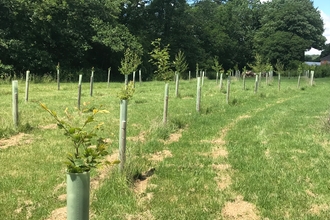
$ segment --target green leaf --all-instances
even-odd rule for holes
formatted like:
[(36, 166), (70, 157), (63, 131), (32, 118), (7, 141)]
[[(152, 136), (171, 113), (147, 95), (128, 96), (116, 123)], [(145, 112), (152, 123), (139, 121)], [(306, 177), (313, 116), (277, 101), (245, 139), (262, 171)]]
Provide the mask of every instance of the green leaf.
[(75, 133), (75, 128), (70, 128), (69, 131), (70, 135), (71, 134)]
[(77, 158), (79, 159), (75, 159), (74, 162), (74, 164), (79, 167), (84, 166), (85, 165), (84, 160)]

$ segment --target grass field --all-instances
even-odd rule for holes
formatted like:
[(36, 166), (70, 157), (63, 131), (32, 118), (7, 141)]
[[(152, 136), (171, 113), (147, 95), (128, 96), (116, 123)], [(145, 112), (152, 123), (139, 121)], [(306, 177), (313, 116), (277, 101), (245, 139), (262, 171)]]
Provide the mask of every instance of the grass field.
[[(271, 220), (286, 219), (329, 219), (330, 211), (330, 181), (329, 177), (330, 141), (329, 106), (330, 78), (317, 78), (313, 86), (309, 85), (307, 79), (303, 80), (298, 90), (296, 78), (283, 78), (280, 92), (275, 81), (267, 86), (263, 78), (258, 93), (254, 93), (254, 79), (250, 78), (246, 82), (247, 89), (243, 91), (242, 80), (232, 80), (229, 104), (226, 104), (225, 88), (221, 92), (215, 80), (205, 80), (202, 90), (201, 113), (196, 113), (196, 80), (180, 82), (179, 97), (175, 97), (175, 84), (170, 82), (170, 90), (168, 122), (165, 126), (162, 122), (164, 90), (164, 82), (146, 82), (136, 85), (136, 91), (128, 106), (127, 139), (128, 156), (125, 173), (119, 175), (117, 167), (105, 168), (92, 172), (91, 219), (99, 220), (118, 219), (263, 219)], [(20, 124), (17, 130), (13, 128), (11, 104), (11, 84), (0, 84), (0, 138), (0, 164), (2, 171), (0, 178), (0, 219), (63, 219), (65, 203), (65, 155), (71, 148), (70, 142), (56, 126), (50, 115), (39, 106), (39, 102), (43, 102), (51, 109), (64, 116), (65, 107), (77, 118), (82, 117), (77, 108), (77, 83), (62, 83), (59, 92), (55, 83), (30, 84), (29, 102), (24, 101), (25, 82), (19, 81), (19, 116)], [(117, 158), (119, 124), (119, 101), (117, 94), (123, 83), (111, 83), (108, 89), (106, 83), (95, 83), (93, 97), (89, 97), (89, 84), (83, 83), (82, 102), (86, 104), (84, 108), (99, 107), (110, 112), (98, 115), (97, 120), (105, 123), (101, 133), (109, 142), (109, 149), (113, 158)]]

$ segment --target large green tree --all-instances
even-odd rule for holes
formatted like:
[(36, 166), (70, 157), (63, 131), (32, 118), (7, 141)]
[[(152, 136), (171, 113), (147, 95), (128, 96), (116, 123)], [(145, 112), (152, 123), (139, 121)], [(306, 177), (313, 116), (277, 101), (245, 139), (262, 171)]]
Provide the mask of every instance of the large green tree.
[[(101, 68), (107, 68), (110, 64), (110, 59), (113, 54), (117, 56), (119, 51), (121, 56), (126, 47), (141, 49), (134, 36), (132, 36), (126, 27), (118, 22), (118, 17), (120, 13), (120, 6), (125, 0), (99, 0), (101, 1), (87, 0), (64, 1), (58, 0), (33, 1), (27, 0), (0, 0), (0, 59), (6, 64), (13, 65), (16, 71), (19, 72), (29, 69), (35, 73), (43, 74), (54, 70), (56, 64), (60, 61), (61, 67), (69, 68), (76, 70), (93, 66)], [(119, 57), (117, 64), (121, 63)]]
[(313, 2), (309, 0), (274, 0), (264, 4), (264, 13), (260, 21), (262, 26), (257, 32), (254, 39), (255, 50), (266, 60), (268, 60), (274, 65), (278, 59), (287, 67), (294, 62), (304, 60), (304, 52), (312, 48), (322, 49), (326, 39), (323, 35), (324, 29), (320, 13), (317, 9), (313, 7)]

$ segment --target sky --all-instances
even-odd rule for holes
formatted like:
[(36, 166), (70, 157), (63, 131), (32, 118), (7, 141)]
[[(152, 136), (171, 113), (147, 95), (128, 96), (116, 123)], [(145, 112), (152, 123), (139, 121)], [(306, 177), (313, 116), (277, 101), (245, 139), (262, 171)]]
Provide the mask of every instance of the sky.
[[(312, 0), (314, 3), (314, 7), (317, 8), (320, 12), (322, 20), (323, 18), (324, 26), (325, 30), (323, 34), (327, 39), (326, 44), (330, 43), (330, 7), (329, 0)], [(305, 52), (306, 55), (311, 55), (318, 54), (318, 55), (322, 52), (318, 50), (312, 48), (310, 51)], [(271, 0), (261, 0), (261, 2), (269, 1)]]
[[(330, 43), (330, 5), (328, 1), (329, 0), (314, 0), (314, 7), (316, 8), (320, 11), (322, 19), (323, 19), (325, 31), (323, 34), (327, 39), (326, 43)], [(315, 54), (319, 54), (322, 52), (314, 49), (311, 50), (305, 53), (306, 54), (310, 55)]]

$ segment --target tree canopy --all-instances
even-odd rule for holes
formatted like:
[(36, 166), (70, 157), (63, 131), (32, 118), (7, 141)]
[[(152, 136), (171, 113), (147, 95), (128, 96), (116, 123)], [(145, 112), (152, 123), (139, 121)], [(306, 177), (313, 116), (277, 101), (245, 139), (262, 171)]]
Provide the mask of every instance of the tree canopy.
[[(110, 66), (115, 75), (120, 75), (119, 67), (125, 52), (128, 48), (141, 57), (141, 68), (150, 75), (149, 79), (154, 77), (155, 67), (149, 61), (154, 47), (150, 44), (156, 39), (161, 39), (160, 48), (168, 47), (168, 62), (172, 63), (179, 52), (184, 53), (189, 70), (194, 71), (198, 62), (200, 69), (212, 70), (215, 56), (225, 70), (232, 69), (236, 66), (240, 69), (250, 63), (255, 63), (255, 54), (259, 54), (260, 62), (274, 64), (279, 60), (287, 67), (295, 63), (304, 61), (304, 52), (312, 47), (320, 50), (325, 47), (324, 25), (319, 12), (313, 5), (312, 0), (274, 0), (264, 3), (259, 0), (197, 0), (193, 1), (179, 0), (83, 0), (68, 1), (50, 0), (39, 1), (33, 0), (0, 0), (0, 71), (20, 73), (28, 69), (39, 75), (55, 72), (58, 62), (65, 69), (75, 72), (93, 67), (106, 71)], [(328, 55), (326, 46), (323, 54)]]

